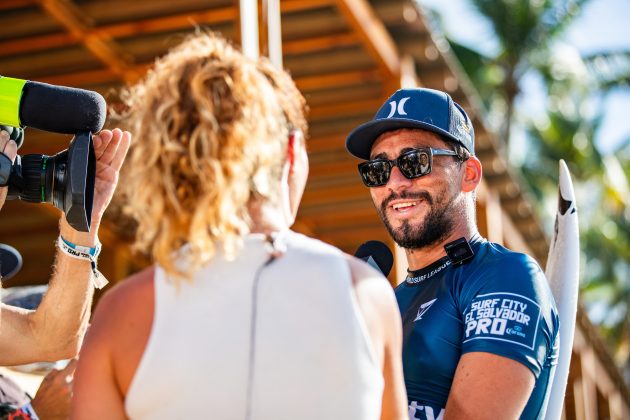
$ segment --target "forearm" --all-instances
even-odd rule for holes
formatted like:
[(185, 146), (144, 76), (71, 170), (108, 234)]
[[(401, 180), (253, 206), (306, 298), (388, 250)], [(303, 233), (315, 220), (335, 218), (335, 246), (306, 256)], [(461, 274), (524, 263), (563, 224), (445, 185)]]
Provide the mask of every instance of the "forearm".
[[(89, 261), (73, 258), (57, 249), (52, 275), (47, 292), (37, 310), (30, 314), (30, 328), (38, 348), (46, 359), (55, 360), (74, 356), (78, 352), (89, 318), (94, 287), (92, 283), (92, 268)], [(97, 241), (98, 221), (93, 221), (91, 233), (85, 233), (76, 231), (70, 227), (62, 216), (60, 223), (60, 235), (68, 241), (81, 246), (94, 247)]]

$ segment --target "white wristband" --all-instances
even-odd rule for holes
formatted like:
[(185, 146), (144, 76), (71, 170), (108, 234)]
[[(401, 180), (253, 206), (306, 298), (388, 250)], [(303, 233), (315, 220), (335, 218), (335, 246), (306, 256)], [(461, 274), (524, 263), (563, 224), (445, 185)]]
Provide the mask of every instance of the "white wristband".
[(95, 247), (93, 248), (76, 245), (68, 241), (61, 236), (59, 236), (57, 242), (58, 248), (65, 254), (73, 258), (88, 261), (90, 262), (94, 276), (93, 276), (92, 281), (95, 288), (100, 289), (104, 287), (108, 282), (106, 278), (97, 270), (97, 258), (101, 250), (101, 245), (98, 241)]

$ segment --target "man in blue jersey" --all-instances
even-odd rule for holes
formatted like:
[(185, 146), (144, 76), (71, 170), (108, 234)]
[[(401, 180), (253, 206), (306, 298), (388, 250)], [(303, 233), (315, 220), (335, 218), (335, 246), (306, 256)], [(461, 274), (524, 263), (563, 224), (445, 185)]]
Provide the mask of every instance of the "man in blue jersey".
[(377, 211), (395, 242), (405, 250), (409, 268), (406, 280), (395, 289), (403, 321), (403, 364), (411, 419), (466, 418), (540, 418), (544, 416), (555, 366), (559, 343), (557, 311), (544, 274), (537, 263), (529, 256), (511, 251), (479, 236), (475, 218), (475, 191), (481, 180), (482, 165), (474, 155), (474, 129), (465, 111), (444, 92), (420, 88), (400, 90), (393, 94), (378, 111), (374, 119), (356, 128), (347, 138), (346, 147), (351, 154), (364, 160), (359, 166), (360, 178), (369, 189)]

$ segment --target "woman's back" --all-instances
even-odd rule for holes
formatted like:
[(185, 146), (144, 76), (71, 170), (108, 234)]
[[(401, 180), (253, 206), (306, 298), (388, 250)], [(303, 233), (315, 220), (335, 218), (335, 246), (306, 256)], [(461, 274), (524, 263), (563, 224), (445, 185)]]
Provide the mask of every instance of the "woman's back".
[(126, 398), (125, 407), (130, 418), (176, 418), (183, 413), (221, 419), (354, 419), (379, 419), (383, 381), (380, 364), (376, 357), (354, 294), (352, 277), (345, 257), (335, 248), (287, 230), (276, 240), (286, 248), (282, 255), (271, 260), (268, 243), (263, 235), (249, 235), (245, 240), (244, 247), (235, 260), (227, 261), (220, 254), (194, 275), (191, 283), (170, 283), (161, 269), (155, 271), (155, 308), (150, 337)]

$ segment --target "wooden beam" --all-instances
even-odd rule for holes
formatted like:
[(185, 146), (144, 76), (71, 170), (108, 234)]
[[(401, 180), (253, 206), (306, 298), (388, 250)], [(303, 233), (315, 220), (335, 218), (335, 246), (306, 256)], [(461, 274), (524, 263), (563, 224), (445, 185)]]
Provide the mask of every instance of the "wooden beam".
[(117, 82), (120, 80), (116, 73), (110, 68), (85, 71), (80, 72), (63, 74), (40, 78), (37, 80), (39, 81), (52, 84), (70, 86), (82, 86), (94, 84)]
[[(146, 34), (171, 31), (186, 28), (193, 29), (195, 25), (210, 25), (228, 22), (238, 17), (238, 10), (234, 7), (224, 7), (222, 8), (215, 8), (202, 12), (186, 13), (142, 20), (105, 25), (97, 28), (86, 28), (84, 34), (105, 38), (131, 37)], [(74, 45), (82, 41), (69, 34), (61, 34), (43, 35), (27, 38), (23, 38), (0, 43), (0, 56), (5, 56), (18, 52), (22, 53)]]
[[(298, 77), (294, 79), (298, 88), (304, 92), (323, 89), (332, 89), (352, 85), (361, 85), (366, 83), (377, 82), (383, 78), (377, 69), (367, 69), (365, 70), (355, 70), (311, 76)], [(53, 84), (79, 86), (85, 85), (107, 83), (119, 81), (117, 74), (110, 68), (55, 75), (38, 79), (39, 81)], [(329, 40), (327, 37), (320, 37), (313, 39), (307, 39), (285, 42), (284, 47), (285, 51), (290, 50), (296, 50), (300, 45), (309, 44), (312, 48), (316, 45), (323, 48), (336, 37), (332, 36)], [(144, 63), (129, 67), (129, 69), (139, 75), (143, 74), (151, 67), (153, 63)]]
[[(369, 197), (369, 191), (360, 184), (358, 183), (354, 185), (333, 186), (323, 189), (307, 189), (301, 202), (306, 205), (313, 204), (322, 204), (327, 203), (334, 204), (340, 201), (347, 200), (361, 199)], [(357, 178), (359, 177), (357, 173)]]
[(309, 179), (308, 188), (327, 188), (335, 186), (352, 185), (356, 188), (364, 188), (360, 180), (357, 168), (358, 160), (348, 159), (343, 161), (332, 159), (330, 162), (326, 161), (316, 164), (311, 165), (312, 176), (309, 175)]
[(42, 10), (65, 28), (77, 41), (81, 41), (81, 38), (86, 35), (87, 29), (93, 24), (93, 20), (87, 16), (85, 16), (79, 8), (70, 0), (37, 0)]
[(208, 25), (224, 23), (234, 20), (238, 17), (238, 10), (234, 7), (224, 7), (220, 8), (215, 8), (199, 12), (181, 14), (115, 24), (105, 26), (94, 29), (92, 32), (102, 36), (108, 36), (113, 38), (120, 37), (128, 37), (155, 33), (171, 31), (187, 28), (192, 29), (197, 25)]
[[(381, 223), (377, 213), (373, 207), (366, 206), (355, 211), (338, 213), (336, 211), (328, 212), (321, 212), (320, 214), (305, 218), (314, 221), (313, 226), (325, 226), (330, 229), (343, 226), (376, 224)], [(365, 194), (369, 194), (366, 190)]]
[(411, 1), (379, 1), (373, 6), (381, 21), (388, 26), (406, 26), (408, 31), (426, 31), (419, 12), (416, 5)]
[(280, 0), (281, 11), (284, 13), (298, 12), (300, 11), (321, 8), (331, 6), (335, 4), (335, 0)]
[(365, 208), (374, 208), (370, 198), (366, 196), (359, 200), (347, 201), (342, 201), (333, 206), (325, 204), (301, 205), (298, 214), (298, 218), (312, 218), (316, 220), (319, 215), (332, 211), (339, 215), (348, 215), (348, 217)]
[[(340, 235), (358, 233), (368, 230), (372, 230), (376, 233), (370, 236), (381, 237), (386, 237), (387, 234), (383, 225), (378, 219), (373, 219), (366, 224), (358, 225), (352, 225), (332, 227), (325, 225), (317, 224), (314, 230), (319, 234), (336, 234)], [(359, 236), (359, 238), (364, 238), (363, 240), (369, 239), (369, 237)]]
[(36, 4), (36, 0), (2, 0), (0, 3), (0, 10), (4, 10), (15, 9), (25, 7), (32, 6)]
[(401, 68), (400, 57), (394, 41), (382, 22), (376, 15), (373, 9), (367, 0), (337, 0), (337, 5), (349, 24), (362, 40), (366, 48), (388, 79), (399, 79)]
[[(382, 242), (387, 242), (388, 236), (384, 228), (380, 228), (375, 226), (376, 227), (363, 228), (347, 232), (343, 231), (339, 232), (328, 232), (324, 233), (316, 232), (315, 237), (338, 248), (351, 255), (355, 253), (359, 246), (367, 240), (378, 240)], [(392, 273), (390, 273), (390, 279), (392, 278)], [(395, 283), (391, 280), (390, 280), (391, 284)]]
[(382, 100), (378, 98), (376, 99), (371, 99), (348, 102), (343, 102), (315, 107), (310, 111), (310, 119), (315, 120), (319, 120), (334, 117), (340, 117), (346, 115), (354, 115), (362, 113), (366, 113), (373, 114), (379, 109), (382, 104)]
[(370, 82), (375, 82), (381, 80), (381, 74), (375, 69), (367, 69), (365, 70), (353, 70), (334, 73), (320, 74), (313, 76), (307, 76), (299, 77), (294, 79), (298, 88), (302, 91), (307, 91), (340, 87), (356, 84), (360, 85)]
[(345, 150), (345, 135), (341, 133), (328, 136), (312, 137), (307, 140), (307, 149), (309, 154), (314, 153), (325, 151), (334, 150)]
[(299, 55), (307, 53), (342, 47), (357, 45), (359, 40), (355, 33), (339, 33), (337, 34), (325, 35), (316, 37), (286, 41), (283, 45), (283, 50), (286, 55)]
[[(84, 35), (89, 36), (94, 36), (106, 39), (122, 37), (129, 37), (147, 34), (179, 30), (188, 28), (192, 30), (196, 25), (210, 25), (230, 22), (238, 18), (238, 9), (233, 6), (208, 9), (204, 11), (179, 14), (141, 20), (111, 24), (95, 28), (84, 28)], [(68, 33), (41, 35), (2, 42), (0, 42), (0, 57), (20, 53), (38, 51), (79, 44), (81, 40)], [(307, 1), (289, 0), (280, 1), (281, 11), (286, 13), (299, 11), (331, 5), (335, 0), (311, 0)], [(13, 2), (17, 5), (26, 4), (36, 4), (38, 0), (3, 0), (0, 4), (0, 10), (6, 6), (6, 1)]]
[(4, 42), (0, 42), (0, 57), (26, 53), (28, 52), (39, 51), (73, 45), (77, 43), (75, 37), (68, 33), (58, 33), (56, 34), (42, 35), (26, 38), (21, 38)]
[(351, 161), (349, 157), (347, 162), (338, 162), (320, 163), (316, 165), (311, 165), (309, 172), (309, 176), (314, 178), (320, 176), (349, 176), (347, 177), (355, 176), (358, 180), (359, 174), (357, 171), (357, 165)]
[(66, 29), (76, 40), (81, 42), (91, 53), (108, 67), (119, 77), (127, 81), (133, 81), (137, 79), (138, 75), (129, 69), (129, 61), (112, 41), (105, 37), (88, 33), (90, 23), (86, 19), (81, 13), (80, 9), (70, 1), (54, 0), (39, 0), (39, 4), (44, 11), (66, 28)]
[(505, 242), (504, 240), (505, 246), (515, 251), (525, 253), (533, 256), (535, 255), (532, 251), (528, 243), (519, 230), (515, 225), (512, 220), (510, 215), (503, 211), (501, 223), (504, 234)]
[(309, 132), (312, 137), (323, 137), (341, 133), (349, 133), (354, 128), (372, 119), (373, 117), (373, 113), (364, 115), (350, 116), (342, 119), (322, 121), (311, 121), (310, 123)]

